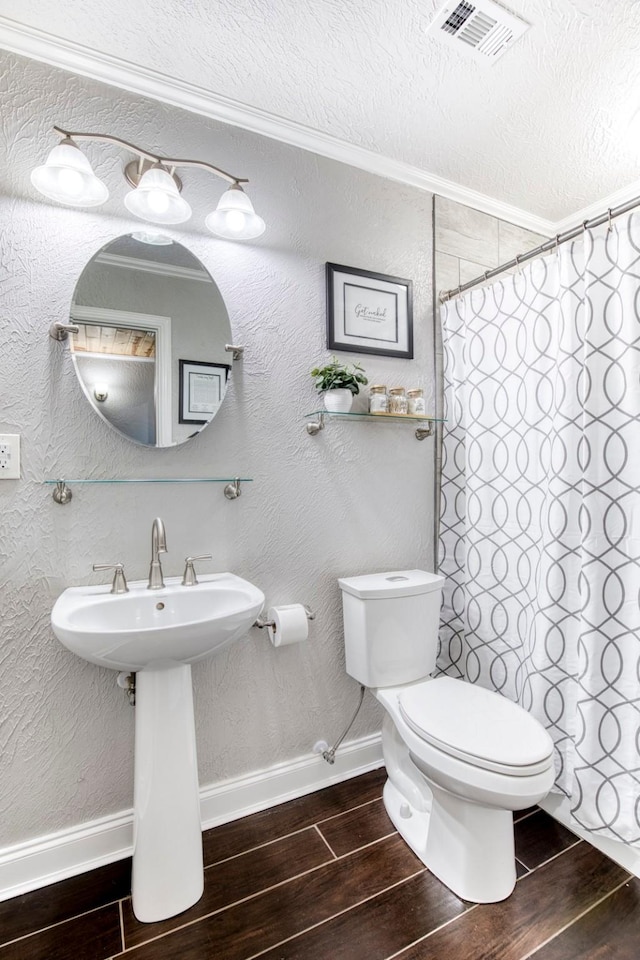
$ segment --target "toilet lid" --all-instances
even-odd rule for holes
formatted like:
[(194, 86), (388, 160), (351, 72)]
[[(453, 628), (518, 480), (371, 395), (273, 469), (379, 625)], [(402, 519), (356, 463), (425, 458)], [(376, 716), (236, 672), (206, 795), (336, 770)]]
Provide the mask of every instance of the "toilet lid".
[(532, 767), (547, 766), (553, 751), (553, 741), (537, 720), (518, 705), (501, 695), (474, 684), (447, 677), (441, 677), (424, 683), (420, 683), (403, 690), (399, 697), (400, 713), (410, 728), (424, 740), (432, 744), (442, 751), (488, 769), (506, 768), (506, 772), (523, 775), (533, 773)]

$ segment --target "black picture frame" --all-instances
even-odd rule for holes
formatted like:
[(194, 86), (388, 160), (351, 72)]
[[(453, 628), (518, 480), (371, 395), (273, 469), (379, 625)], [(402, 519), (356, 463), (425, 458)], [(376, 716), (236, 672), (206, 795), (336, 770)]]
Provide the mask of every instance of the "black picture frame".
[(179, 359), (179, 424), (206, 424), (214, 415), (223, 399), (231, 365)]
[(326, 268), (327, 324), (327, 348), (331, 350), (409, 359), (413, 359), (413, 284), (411, 280), (327, 262)]

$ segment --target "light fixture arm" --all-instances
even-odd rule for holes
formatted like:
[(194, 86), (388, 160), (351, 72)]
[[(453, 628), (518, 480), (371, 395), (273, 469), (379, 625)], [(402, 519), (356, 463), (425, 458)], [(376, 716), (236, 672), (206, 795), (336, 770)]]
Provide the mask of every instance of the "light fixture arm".
[(171, 172), (178, 167), (187, 167), (202, 168), (232, 184), (249, 183), (248, 179), (236, 177), (204, 161), (170, 158), (152, 153), (122, 139), (111, 135), (68, 131), (58, 126), (53, 126), (54, 132), (74, 141), (79, 140), (95, 140), (114, 144), (123, 148), (152, 163), (159, 163), (168, 168)]

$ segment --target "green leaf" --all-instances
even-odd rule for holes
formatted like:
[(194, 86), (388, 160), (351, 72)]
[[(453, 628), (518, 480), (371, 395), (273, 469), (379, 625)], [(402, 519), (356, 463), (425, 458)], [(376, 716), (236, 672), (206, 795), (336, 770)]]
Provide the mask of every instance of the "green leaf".
[(316, 389), (320, 392), (325, 392), (332, 389), (348, 389), (354, 396), (359, 393), (360, 385), (366, 385), (368, 381), (363, 367), (358, 363), (354, 363), (349, 366), (340, 363), (334, 355), (330, 363), (312, 368), (310, 375), (314, 378)]

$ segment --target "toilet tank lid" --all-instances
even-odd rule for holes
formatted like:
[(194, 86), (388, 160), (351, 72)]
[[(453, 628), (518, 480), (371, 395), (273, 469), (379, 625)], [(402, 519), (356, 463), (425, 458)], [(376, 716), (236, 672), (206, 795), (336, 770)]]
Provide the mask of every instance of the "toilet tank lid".
[(441, 589), (445, 577), (417, 569), (410, 569), (338, 579), (338, 583), (342, 591), (360, 598), (382, 598), (419, 595)]

